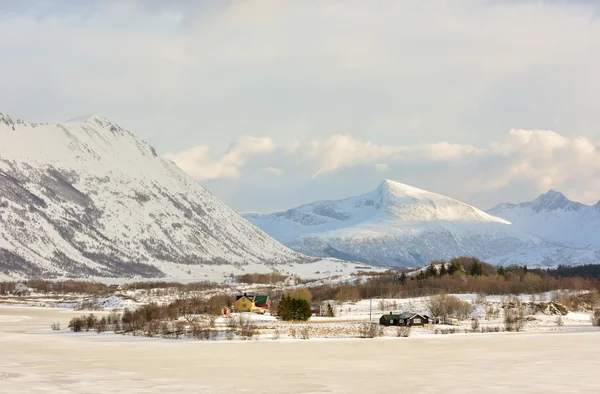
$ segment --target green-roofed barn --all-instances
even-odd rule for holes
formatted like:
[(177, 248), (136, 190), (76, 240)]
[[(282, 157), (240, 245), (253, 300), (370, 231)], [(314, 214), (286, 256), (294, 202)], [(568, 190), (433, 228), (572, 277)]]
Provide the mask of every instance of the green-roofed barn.
[(262, 308), (268, 310), (270, 310), (271, 301), (268, 295), (256, 295), (254, 299), (256, 307)]

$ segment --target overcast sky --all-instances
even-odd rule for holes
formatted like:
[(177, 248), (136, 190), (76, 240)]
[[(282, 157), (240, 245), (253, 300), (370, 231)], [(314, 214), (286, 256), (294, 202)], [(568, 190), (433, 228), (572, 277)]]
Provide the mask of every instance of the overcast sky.
[(444, 194), (486, 209), (497, 203), (529, 200), (553, 187), (578, 201), (594, 204), (600, 197), (600, 2), (592, 0), (568, 1), (483, 0), (323, 1), (229, 1), (89, 0), (42, 1), (0, 0), (0, 112), (31, 121), (61, 121), (91, 113), (107, 117), (142, 138), (237, 210), (267, 212), (317, 200), (339, 198), (371, 191), (384, 177)]

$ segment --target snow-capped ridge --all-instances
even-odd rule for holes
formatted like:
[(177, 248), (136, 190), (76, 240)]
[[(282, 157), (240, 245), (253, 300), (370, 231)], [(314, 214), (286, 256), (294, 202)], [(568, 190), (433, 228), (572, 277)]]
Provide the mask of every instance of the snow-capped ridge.
[(102, 117), (94, 116), (69, 122), (37, 124), (14, 120), (4, 113), (0, 118), (0, 245), (0, 274), (15, 273), (32, 276), (49, 276), (66, 275), (76, 277), (125, 276), (157, 277), (166, 272), (184, 278), (188, 271), (197, 272), (197, 265), (227, 266), (240, 270), (250, 265), (254, 271), (272, 269), (280, 265), (308, 263), (315, 261), (283, 246), (242, 218), (172, 163), (158, 156), (152, 147), (128, 131)]
[(424, 220), (473, 221), (495, 222), (498, 223), (509, 224), (507, 220), (492, 216), (474, 207), (449, 197), (390, 180), (386, 179), (380, 183), (376, 191), (381, 197), (381, 204), (386, 212), (391, 215), (406, 221), (411, 220), (420, 221)]
[[(506, 233), (509, 221), (488, 214), (474, 207), (451, 198), (387, 179), (385, 179), (371, 192), (339, 200), (320, 201), (269, 214), (249, 214), (244, 216), (258, 227), (296, 250), (316, 256), (327, 256), (373, 263), (397, 265), (419, 265), (427, 262), (432, 258), (454, 257), (458, 255), (487, 255), (483, 248), (487, 238), (490, 250), (500, 247), (513, 250), (537, 241), (528, 237), (519, 238)], [(504, 240), (504, 247), (498, 243), (500, 239)]]
[(584, 204), (570, 200), (562, 192), (551, 189), (531, 201), (522, 202), (517, 204), (511, 203), (503, 203), (497, 205), (486, 211), (488, 213), (502, 217), (503, 217), (502, 212), (518, 208), (525, 209), (530, 209), (535, 212), (570, 211), (576, 211), (585, 210), (588, 206)]

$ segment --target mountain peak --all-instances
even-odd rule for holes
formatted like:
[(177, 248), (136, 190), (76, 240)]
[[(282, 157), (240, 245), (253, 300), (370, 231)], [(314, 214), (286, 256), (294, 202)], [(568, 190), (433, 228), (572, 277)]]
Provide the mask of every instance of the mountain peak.
[(84, 123), (88, 122), (101, 124), (106, 123), (111, 123), (108, 119), (102, 116), (95, 114), (88, 114), (80, 116), (68, 120), (64, 123)]
[(550, 189), (545, 193), (541, 195), (536, 199), (539, 200), (546, 200), (550, 199), (555, 200), (561, 199), (559, 200), (567, 199), (567, 197), (562, 193), (553, 189)]
[(429, 192), (425, 190), (405, 184), (388, 179), (384, 179), (378, 186), (377, 190), (380, 194), (384, 193), (392, 197), (405, 197), (420, 198), (424, 198), (428, 196), (435, 195), (435, 193)]
[(580, 209), (584, 205), (572, 201), (567, 198), (564, 194), (553, 189), (550, 189), (549, 191), (541, 195), (535, 199), (532, 203), (532, 208), (537, 212), (545, 210), (545, 211), (562, 210), (576, 210)]

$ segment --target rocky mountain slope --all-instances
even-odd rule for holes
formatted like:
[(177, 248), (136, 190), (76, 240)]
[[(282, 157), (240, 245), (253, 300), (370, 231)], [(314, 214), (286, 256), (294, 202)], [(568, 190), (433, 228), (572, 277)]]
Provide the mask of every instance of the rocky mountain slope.
[(119, 277), (127, 276), (158, 277), (165, 275), (177, 277), (198, 272), (197, 267), (235, 267), (253, 272), (315, 261), (287, 248), (245, 220), (184, 173), (172, 163), (160, 157), (153, 148), (116, 124), (98, 116), (57, 124), (37, 124), (16, 120), (0, 113), (0, 275)]
[(475, 256), (488, 260), (536, 248), (543, 244), (543, 240), (515, 229), (509, 221), (482, 211), (454, 199), (385, 179), (375, 190), (363, 195), (335, 201), (321, 201), (280, 212), (269, 214), (243, 214), (247, 219), (266, 232), (295, 250), (314, 256), (329, 256), (383, 265), (416, 266), (425, 264), (432, 259), (446, 259), (458, 256)]

